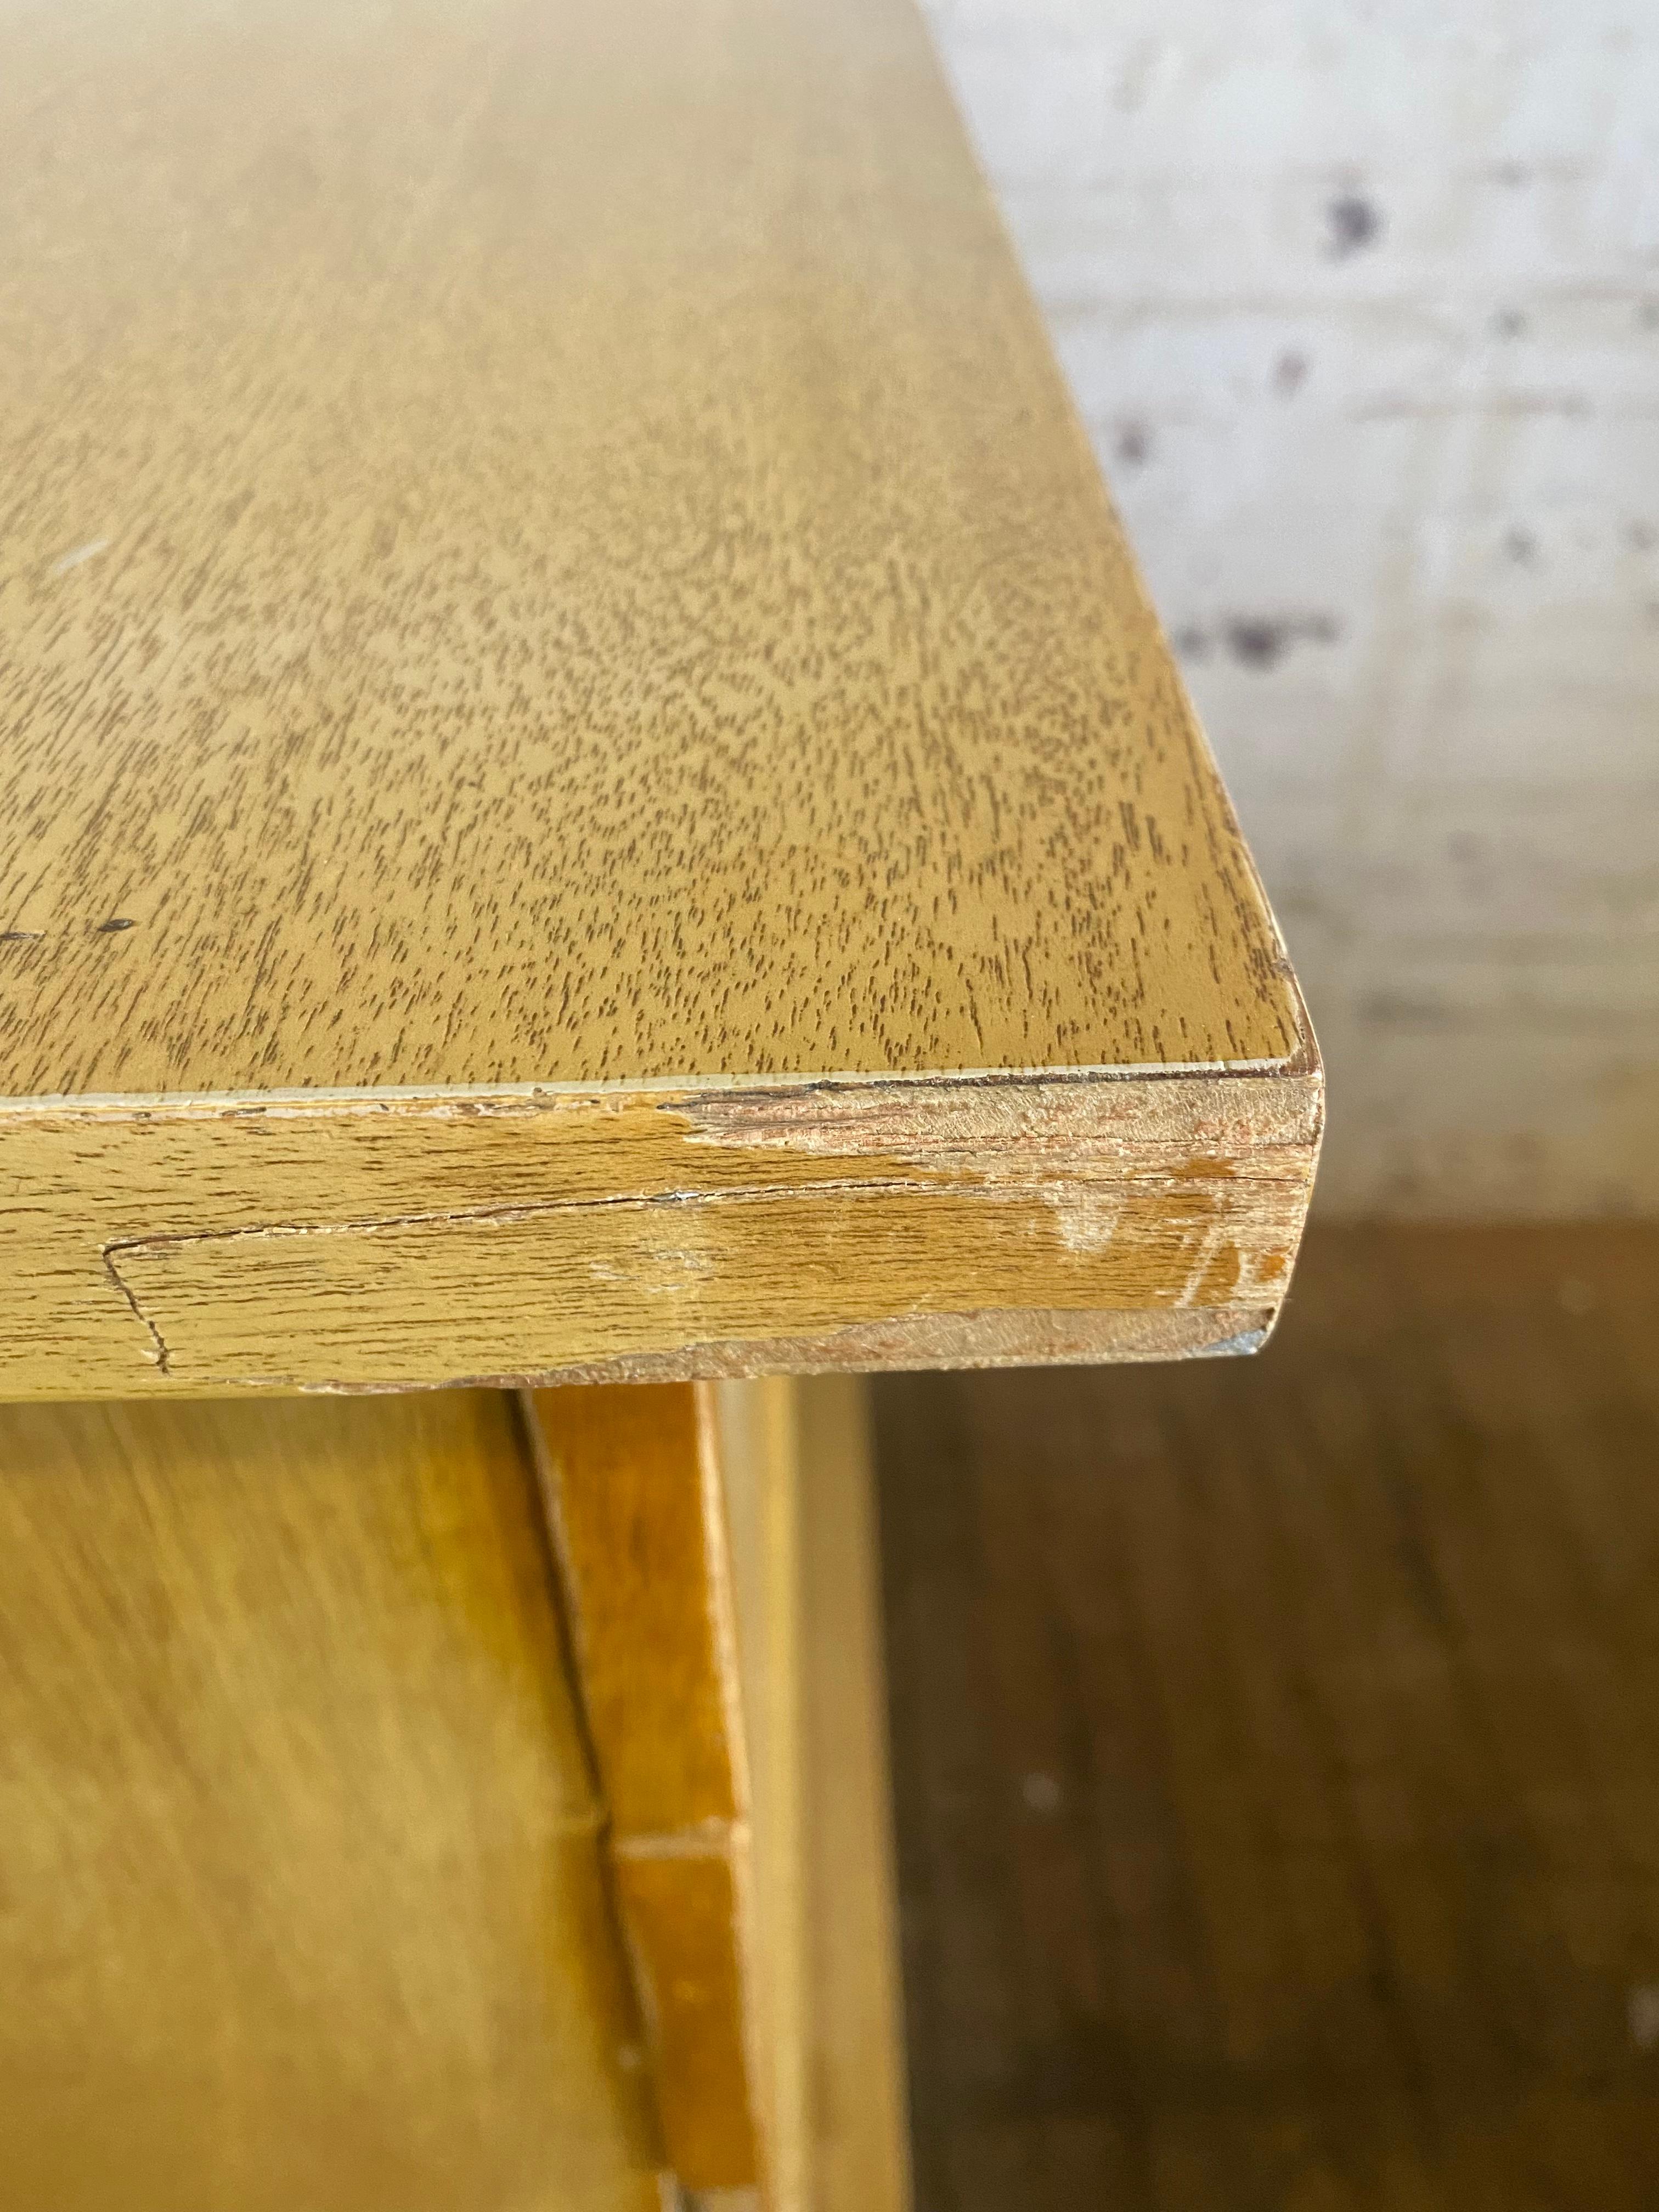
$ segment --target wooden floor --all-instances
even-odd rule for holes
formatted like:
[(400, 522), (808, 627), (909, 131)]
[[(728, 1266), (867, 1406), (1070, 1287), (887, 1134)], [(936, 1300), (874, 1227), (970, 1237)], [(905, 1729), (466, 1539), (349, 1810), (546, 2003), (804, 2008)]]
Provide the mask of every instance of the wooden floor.
[(1466, 2212), (1617, 2212), (1659, 2206), (1659, 1231), (1327, 1231), (1312, 1238), (1278, 1340), (1260, 1360), (1158, 1368), (884, 1378), (876, 1395), (918, 2212), (1340, 2212), (1356, 2207)]

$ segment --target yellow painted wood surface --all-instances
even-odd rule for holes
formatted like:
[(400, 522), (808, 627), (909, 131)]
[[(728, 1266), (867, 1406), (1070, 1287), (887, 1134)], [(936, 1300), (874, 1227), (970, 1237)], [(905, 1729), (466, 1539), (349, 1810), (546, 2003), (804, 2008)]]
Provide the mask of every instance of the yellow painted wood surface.
[[(9, 243), (0, 340), (8, 524), (0, 551), (0, 1183), (10, 1299), (0, 1386), (10, 1396), (848, 1364), (1112, 1346), (1115, 1329), (1054, 1318), (1188, 1303), (1235, 1338), (1274, 1309), (1304, 1202), (1318, 1117), (1317, 1064), (1269, 913), (1064, 390), (908, 2), (438, 0), (393, 21), (364, 0), (258, 0), (228, 16), (195, 0), (90, 4), (0, 24), (0, 212)], [(1030, 1156), (1023, 1195), (961, 1135), (973, 1117)], [(1118, 1146), (1107, 1197), (1097, 1192), (1100, 1121)]]
[(807, 2203), (812, 2212), (908, 2212), (910, 2189), (902, 2010), (881, 1609), (880, 1560), (866, 1383), (854, 1377), (829, 1376), (799, 1384), (802, 1778), (810, 2068)]
[(854, 1086), (843, 1091), (523, 1101), (428, 1111), (416, 1105), (33, 1115), (0, 1127), (8, 1328), (0, 1340), (0, 1392), (9, 1396), (425, 1383), (499, 1378), (748, 1373), (758, 1370), (1170, 1355), (1262, 1332), (1283, 1297), (1307, 1203), (1321, 1113), (1316, 1078)]
[(908, 2212), (911, 2192), (876, 1525), (865, 1385), (852, 1377), (728, 1383), (716, 1393), (716, 1419), (730, 1524), (753, 1789), (755, 1886), (763, 1970), (756, 1997), (765, 2033), (763, 2076), (773, 2212)]
[(353, 1400), (0, 1407), (0, 2194), (5, 2205), (76, 2212), (410, 2212), (433, 2204), (489, 2212), (657, 2212), (657, 2151), (640, 2040), (600, 1869), (597, 1812), (560, 1650), (536, 1486), (511, 1401), (496, 1393)]

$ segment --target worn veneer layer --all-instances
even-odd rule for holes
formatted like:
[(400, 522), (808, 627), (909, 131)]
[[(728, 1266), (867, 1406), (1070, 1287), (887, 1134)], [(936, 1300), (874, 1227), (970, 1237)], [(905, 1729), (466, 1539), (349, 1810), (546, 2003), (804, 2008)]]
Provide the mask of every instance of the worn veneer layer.
[(1279, 1077), (1160, 1077), (572, 1097), (36, 1112), (5, 1131), (5, 1159), (33, 1200), (10, 1215), (9, 1249), (27, 1285), (0, 1357), (0, 1389), (11, 1395), (411, 1385), (473, 1380), (630, 1377), (1195, 1352), (1259, 1336), (1282, 1298), (1305, 1210), (1318, 1132), (1320, 1085), (1312, 1073)]

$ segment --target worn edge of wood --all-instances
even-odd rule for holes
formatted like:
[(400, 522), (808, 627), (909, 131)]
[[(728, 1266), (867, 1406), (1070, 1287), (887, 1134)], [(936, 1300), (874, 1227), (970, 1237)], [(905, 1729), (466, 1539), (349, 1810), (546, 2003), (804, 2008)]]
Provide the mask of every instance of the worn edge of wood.
[[(14, 1296), (46, 1286), (52, 1297), (0, 1350), (0, 1389), (16, 1397), (391, 1388), (727, 1376), (764, 1372), (1167, 1357), (1255, 1347), (1272, 1322), (1300, 1238), (1322, 1131), (1322, 1068), (1304, 1015), (1304, 1048), (1280, 1073), (1103, 1073), (772, 1084), (434, 1097), (109, 1105), (0, 1114), (0, 1160), (12, 1167)], [(1192, 1191), (1202, 1170), (1247, 1242), (1259, 1217), (1275, 1270), (1256, 1297), (1170, 1280), (1103, 1297), (1097, 1285), (1046, 1298), (1036, 1278), (1016, 1299), (932, 1293), (924, 1258), (913, 1285), (891, 1282), (801, 1328), (784, 1309), (767, 1330), (676, 1325), (625, 1287), (612, 1298), (634, 1340), (615, 1343), (568, 1302), (560, 1319), (568, 1347), (481, 1345), (479, 1356), (356, 1351), (312, 1322), (319, 1303), (292, 1291), (284, 1327), (256, 1333), (259, 1370), (216, 1335), (234, 1308), (258, 1305), (264, 1271), (295, 1273), (295, 1239), (324, 1239), (302, 1256), (331, 1297), (359, 1300), (341, 1334), (377, 1326), (373, 1268), (395, 1241), (404, 1276), (380, 1297), (431, 1336), (443, 1318), (410, 1309), (442, 1283), (445, 1242), (601, 1207), (701, 1206), (709, 1248), (738, 1255), (754, 1227), (708, 1223), (707, 1207), (787, 1199), (805, 1206), (943, 1196), (1051, 1210), (1062, 1226), (1072, 1200)], [(155, 1309), (143, 1272), (159, 1270), (183, 1297), (192, 1330), (185, 1371), (175, 1369), (176, 1327)], [(1106, 1316), (1156, 1310), (1215, 1312), (1216, 1326), (1134, 1332)], [(548, 1297), (546, 1271), (531, 1269), (523, 1284)], [(1198, 1129), (1213, 1157), (1190, 1158)], [(297, 1355), (276, 1364), (278, 1340)]]
[(273, 1086), (244, 1090), (41, 1093), (0, 1097), (0, 1127), (9, 1119), (31, 1115), (192, 1115), (256, 1111), (304, 1113), (325, 1109), (390, 1106), (418, 1107), (636, 1097), (657, 1100), (708, 1095), (801, 1095), (870, 1089), (926, 1089), (1006, 1085), (1064, 1085), (1194, 1078), (1243, 1078), (1317, 1073), (1321, 1065), (1306, 1007), (1287, 960), (1275, 963), (1291, 994), (1301, 1036), (1296, 1051), (1278, 1057), (962, 1067), (932, 1070), (850, 1069), (790, 1075), (714, 1072), (577, 1081), (560, 1079), (398, 1085)]
[(547, 1389), (624, 1382), (629, 1383), (738, 1381), (763, 1375), (798, 1377), (842, 1374), (1169, 1362), (1189, 1358), (1249, 1356), (1263, 1347), (1278, 1325), (1280, 1304), (1152, 1310), (997, 1309), (863, 1323), (811, 1339), (748, 1339), (689, 1346), (679, 1351), (556, 1370), (527, 1379), (513, 1376), (469, 1378), (471, 1387)]

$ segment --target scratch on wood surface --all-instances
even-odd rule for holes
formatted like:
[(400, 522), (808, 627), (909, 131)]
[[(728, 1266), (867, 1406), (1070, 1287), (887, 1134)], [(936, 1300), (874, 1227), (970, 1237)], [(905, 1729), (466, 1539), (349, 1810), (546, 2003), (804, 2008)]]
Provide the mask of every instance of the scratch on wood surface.
[(1217, 1271), (1224, 1273), (1226, 1297), (1243, 1303), (1282, 1297), (1292, 1256), (1290, 1249), (1273, 1248), (1258, 1254), (1238, 1237), (1236, 1225), (1223, 1217), (1207, 1224), (1194, 1250), (1188, 1276), (1174, 1303), (1180, 1307), (1215, 1304)]
[(115, 1258), (116, 1252), (124, 1248), (118, 1244), (109, 1244), (102, 1249), (100, 1255), (103, 1267), (111, 1282), (150, 1340), (150, 1346), (144, 1355), (163, 1375), (170, 1372), (171, 1355), (161, 1333), (153, 1320), (144, 1310), (133, 1289), (122, 1275)]
[[(1212, 1313), (1190, 1336), (1158, 1334), (1157, 1356), (1179, 1356), (1252, 1325), (1247, 1310), (1278, 1304), (1305, 1207), (1320, 1116), (1319, 1077), (1048, 1080), (1040, 1079), (505, 1099), (117, 1103), (90, 1115), (62, 1109), (18, 1115), (9, 1161), (28, 1189), (73, 1194), (72, 1218), (51, 1207), (32, 1220), (28, 1260), (52, 1273), (55, 1299), (9, 1352), (11, 1387), (52, 1395), (143, 1389), (410, 1386), (421, 1381), (714, 1374), (1155, 1353), (1097, 1315), (1137, 1305)], [(324, 1322), (339, 1340), (326, 1358), (301, 1350)]]
[(1261, 1350), (1272, 1333), (1273, 1323), (1268, 1323), (1243, 1331), (1197, 1349), (1190, 1356), (1196, 1358), (1226, 1358), (1249, 1356)]
[(710, 1819), (681, 1829), (614, 1836), (611, 1846), (617, 1857), (630, 1859), (711, 1858), (729, 1861), (734, 1851), (747, 1848), (749, 1825), (742, 1820)]
[[(539, 1217), (609, 1211), (623, 1207), (641, 1210), (682, 1205), (788, 1200), (803, 1194), (793, 1186), (775, 1185), (549, 1200), (473, 1209), (443, 1209), (333, 1222), (247, 1224), (222, 1229), (131, 1237), (113, 1241), (101, 1248), (100, 1259), (109, 1279), (149, 1337), (152, 1349), (145, 1355), (162, 1375), (172, 1372), (172, 1355), (160, 1328), (121, 1270), (127, 1255), (158, 1255), (188, 1247), (238, 1242), (379, 1233), (413, 1227), (503, 1227)], [(900, 1191), (923, 1192), (933, 1187), (924, 1182), (870, 1181), (817, 1183), (809, 1187), (812, 1195), (893, 1195)], [(713, 1273), (715, 1263), (705, 1252), (664, 1250), (658, 1260), (683, 1261), (685, 1276), (695, 1279)], [(592, 1270), (597, 1279), (630, 1279), (596, 1261)], [(681, 1285), (659, 1283), (643, 1286), (664, 1293)]]
[[(769, 0), (427, 9), (389, 70), (379, 18), (306, 0), (331, 67), (295, 76), (289, 13), (251, 8), (234, 52), (201, 53), (183, 16), (134, 64), (76, 79), (94, 166), (72, 204), (46, 185), (0, 357), (26, 443), (19, 634), (1, 681), (0, 845), (28, 893), (3, 919), (46, 939), (0, 945), (21, 1017), (0, 1029), (0, 1137), (27, 1218), (9, 1249), (19, 1316), (0, 1352), (6, 1391), (61, 1395), (224, 1388), (281, 1360), (302, 1384), (353, 1387), (665, 1361), (838, 1360), (877, 1340), (905, 1358), (1178, 1345), (1237, 1330), (1211, 1317), (1138, 1337), (1103, 1306), (1214, 1309), (1296, 1239), (1319, 1134), (1318, 1060), (1277, 930), (1064, 387), (911, 10), (776, 10)], [(45, 49), (0, 35), (24, 98), (0, 170), (30, 194), (62, 131)], [(120, 346), (97, 351), (112, 285), (134, 310)], [(742, 68), (708, 74), (710, 28), (744, 48)], [(44, 569), (115, 550), (64, 585)]]
[(1055, 1080), (1048, 1077), (956, 1079), (939, 1084), (840, 1084), (757, 1091), (681, 1093), (671, 1103), (691, 1144), (829, 1155), (870, 1153), (945, 1167), (971, 1160), (983, 1171), (1032, 1175), (1040, 1159), (1072, 1170), (1133, 1158), (1144, 1164), (1162, 1147), (1212, 1173), (1232, 1174), (1235, 1153), (1255, 1154), (1276, 1143), (1304, 1148), (1317, 1142), (1323, 1112), (1320, 1079), (1301, 1071), (1251, 1078), (1182, 1073)]
[(267, 1238), (371, 1234), (420, 1226), (503, 1226), (538, 1217), (630, 1208), (640, 1209), (715, 1203), (781, 1200), (821, 1195), (890, 1195), (905, 1192), (919, 1194), (949, 1187), (927, 1181), (875, 1178), (820, 1182), (800, 1186), (781, 1183), (526, 1201), (473, 1208), (441, 1208), (331, 1221), (252, 1223), (216, 1229), (131, 1236), (104, 1247), (105, 1261), (112, 1267), (116, 1253), (163, 1251), (188, 1245)]
[(1069, 1251), (1089, 1253), (1107, 1249), (1116, 1233), (1125, 1208), (1122, 1197), (1097, 1188), (1056, 1184), (1047, 1192), (1061, 1241)]
[(49, 574), (55, 579), (64, 575), (107, 550), (111, 540), (101, 538), (88, 542), (67, 552), (51, 565)]

